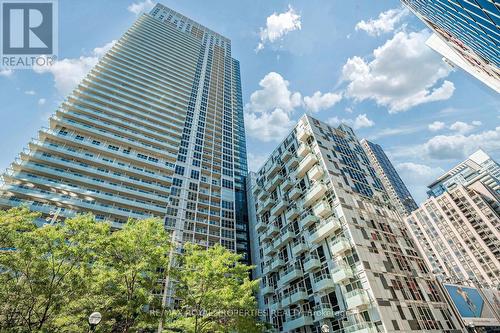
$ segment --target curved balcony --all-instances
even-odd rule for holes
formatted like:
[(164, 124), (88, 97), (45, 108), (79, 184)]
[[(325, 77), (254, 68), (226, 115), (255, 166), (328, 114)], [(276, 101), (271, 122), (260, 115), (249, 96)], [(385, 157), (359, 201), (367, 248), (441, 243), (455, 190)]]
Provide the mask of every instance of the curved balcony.
[(292, 247), (292, 253), (295, 257), (301, 254), (302, 253), (307, 251), (309, 247), (308, 246), (305, 242), (301, 241), (297, 241), (296, 243), (295, 241)]
[(312, 134), (309, 128), (307, 128), (301, 127), (297, 129), (297, 140), (305, 142), (311, 135), (312, 137)]
[(348, 240), (344, 237), (340, 237), (331, 242), (330, 244), (330, 248), (333, 256), (338, 256), (351, 249), (351, 246)]
[(287, 177), (283, 182), (281, 185), (283, 187), (281, 187), (284, 192), (288, 191), (288, 190), (294, 186), (294, 181), (289, 177)]
[(328, 319), (334, 318), (335, 316), (335, 312), (333, 309), (332, 305), (328, 303), (322, 303), (317, 305), (313, 308), (315, 321), (322, 321)]
[(320, 217), (323, 218), (330, 216), (333, 212), (330, 205), (327, 202), (323, 201), (322, 200), (313, 207), (313, 211), (315, 215)]
[(335, 285), (332, 279), (329, 275), (325, 274), (320, 274), (322, 275), (316, 276), (314, 277), (313, 282), (313, 289), (317, 292), (321, 292), (326, 290), (330, 290), (335, 288)]
[(352, 271), (351, 267), (344, 263), (342, 263), (338, 265), (331, 271), (333, 281), (337, 284), (340, 284), (346, 281), (347, 281), (354, 276), (353, 269)]
[(264, 285), (262, 289), (261, 290), (262, 294), (265, 295), (273, 294), (275, 290), (274, 286), (267, 284), (269, 285)]
[(275, 259), (271, 261), (271, 272), (277, 272), (280, 268), (284, 266), (285, 264), (284, 260), (280, 258), (275, 258)]
[(317, 157), (316, 156), (312, 154), (308, 154), (299, 164), (296, 170), (297, 176), (300, 178), (304, 176), (318, 161)]
[(292, 207), (286, 212), (285, 216), (287, 221), (290, 222), (294, 220), (298, 215), (299, 217), (300, 212), (299, 211), (296, 207)]
[(279, 283), (281, 286), (285, 286), (295, 279), (303, 277), (303, 273), (298, 262), (296, 262), (296, 263), (292, 265), (287, 267), (284, 271), (282, 276), (280, 278)]
[(316, 244), (320, 242), (326, 238), (334, 234), (336, 230), (340, 229), (341, 225), (339, 221), (335, 218), (331, 218), (323, 221), (321, 223), (311, 230), (308, 238), (310, 243), (316, 243)]
[(299, 198), (302, 194), (302, 189), (297, 186), (296, 186), (292, 188), (292, 189), (288, 194), (289, 199), (291, 200), (295, 200)]
[(271, 209), (270, 214), (275, 217), (280, 215), (287, 207), (288, 203), (286, 200), (278, 200), (275, 204)]
[(299, 328), (307, 326), (313, 325), (313, 321), (312, 316), (301, 313), (295, 313), (291, 315), (286, 317), (286, 321), (283, 324), (283, 330), (286, 332), (290, 332)]
[(309, 170), (308, 175), (308, 179), (316, 181), (323, 177), (324, 172), (323, 168), (318, 165), (315, 166)]
[(326, 192), (327, 190), (327, 186), (322, 183), (318, 182), (312, 185), (312, 186), (307, 192), (304, 197), (303, 205), (306, 207), (310, 206), (315, 202), (321, 198)]
[(284, 294), (282, 300), (282, 304), (284, 307), (301, 302), (301, 301), (308, 300), (308, 294), (306, 289), (302, 287), (297, 287), (291, 291), (286, 294)]
[(299, 225), (302, 230), (306, 229), (311, 225), (319, 221), (318, 217), (314, 215), (307, 212), (303, 214), (302, 213), (299, 223)]
[(295, 233), (291, 226), (290, 226), (283, 228), (280, 233), (281, 239), (281, 243), (285, 244), (293, 240), (295, 236)]
[(358, 308), (365, 308), (370, 304), (370, 300), (368, 295), (366, 291), (363, 289), (356, 289), (346, 293), (344, 296), (345, 299), (347, 304), (347, 308), (350, 310)]
[(317, 269), (321, 267), (321, 262), (318, 256), (312, 254), (308, 256), (307, 255), (303, 263), (304, 267), (304, 270), (307, 272)]
[(300, 144), (297, 150), (297, 155), (300, 157), (304, 157), (309, 153), (311, 152), (311, 149), (305, 144)]

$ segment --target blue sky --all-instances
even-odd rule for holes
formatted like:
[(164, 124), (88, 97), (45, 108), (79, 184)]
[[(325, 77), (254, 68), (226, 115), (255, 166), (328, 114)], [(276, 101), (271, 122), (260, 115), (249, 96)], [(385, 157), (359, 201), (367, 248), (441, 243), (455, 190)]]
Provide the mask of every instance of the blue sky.
[[(225, 1), (161, 0), (164, 4), (230, 38), (234, 58), (240, 59), (250, 168), (255, 171), (304, 111), (333, 125), (343, 121), (354, 127), (360, 138), (368, 138), (382, 145), (418, 201), (425, 199), (425, 186), (435, 177), (481, 146), (497, 160), (500, 156), (500, 100), (497, 94), (460, 70), (452, 70), (424, 44), (429, 32), (419, 20), (403, 9), (398, 0), (271, 1), (265, 0)], [(151, 7), (152, 1), (96, 0), (77, 1), (59, 0), (59, 63), (50, 70), (0, 72), (0, 90), (2, 129), (0, 133), (1, 147), (0, 168), (4, 170), (41, 126), (47, 126), (48, 118), (69, 91), (104, 52), (132, 23), (140, 11)]]

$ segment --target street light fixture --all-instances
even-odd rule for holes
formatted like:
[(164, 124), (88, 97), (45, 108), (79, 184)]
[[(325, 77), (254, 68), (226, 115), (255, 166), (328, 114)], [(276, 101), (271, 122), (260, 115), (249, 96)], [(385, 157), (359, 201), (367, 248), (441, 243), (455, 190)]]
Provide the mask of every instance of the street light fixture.
[(323, 326), (322, 324), (321, 331), (323, 333), (329, 333), (330, 331), (330, 329), (328, 325), (324, 324)]
[(100, 312), (94, 312), (89, 316), (88, 321), (90, 328), (90, 332), (94, 332), (96, 328), (97, 325), (101, 322), (102, 316)]

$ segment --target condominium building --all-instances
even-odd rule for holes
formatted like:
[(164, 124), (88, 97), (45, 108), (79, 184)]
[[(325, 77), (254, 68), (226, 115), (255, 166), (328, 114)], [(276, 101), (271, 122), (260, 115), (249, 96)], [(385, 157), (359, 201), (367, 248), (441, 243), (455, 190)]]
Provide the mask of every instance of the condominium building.
[(429, 189), (427, 193), (430, 196), (438, 196), (448, 190), (452, 189), (458, 185), (465, 185), (470, 184), (478, 180), (490, 188), (498, 194), (500, 194), (500, 165), (487, 154), (483, 150), (479, 149), (468, 157), (465, 161), (461, 162), (438, 178), (428, 186)]
[(452, 58), (458, 57), (462, 60), (453, 62), (458, 65), (462, 62), (467, 63), (467, 67), (475, 72), (480, 72), (480, 76), (488, 77), (487, 81), (492, 81), (488, 85), (500, 93), (500, 53), (499, 49), (500, 37), (500, 7), (497, 0), (430, 0), (426, 1), (416, 0), (400, 0), (410, 9), (444, 42), (448, 45), (454, 54)]
[(418, 244), (436, 275), (464, 281), (471, 279), (496, 286), (500, 283), (500, 166), (485, 153), (480, 150), (473, 154), (465, 161), (456, 166), (439, 178), (429, 186), (429, 198), (415, 211), (408, 217), (407, 221)]
[(140, 16), (67, 97), (50, 118), (50, 126), (39, 131), (38, 135), (15, 160), (3, 176), (0, 201), (1, 208), (24, 205), (45, 215), (55, 214), (62, 218), (69, 217), (81, 212), (93, 212), (98, 220), (109, 220), (117, 228), (129, 218), (165, 217), (165, 227), (177, 230), (177, 237), (183, 241), (195, 242), (203, 246), (218, 244), (247, 255), (248, 251), (245, 188), (247, 169), (239, 62), (231, 57), (231, 40), (170, 9), (158, 4), (149, 13)]
[(399, 213), (403, 216), (409, 215), (414, 210), (418, 208), (418, 206), (404, 183), (389, 159), (380, 145), (371, 142), (365, 139), (361, 140), (361, 145), (365, 151), (369, 159), (371, 164), (375, 169), (384, 186), (385, 189), (395, 207)]
[(255, 176), (249, 207), (254, 253), (259, 253), (253, 259), (256, 275), (262, 279), (258, 297), (264, 319), (273, 324), (278, 332), (347, 332), (351, 333), (386, 332), (462, 332), (460, 324), (448, 306), (438, 285), (415, 246), (405, 224), (395, 209), (375, 171), (352, 129), (344, 125), (334, 128), (305, 114), (293, 130), (275, 150)]

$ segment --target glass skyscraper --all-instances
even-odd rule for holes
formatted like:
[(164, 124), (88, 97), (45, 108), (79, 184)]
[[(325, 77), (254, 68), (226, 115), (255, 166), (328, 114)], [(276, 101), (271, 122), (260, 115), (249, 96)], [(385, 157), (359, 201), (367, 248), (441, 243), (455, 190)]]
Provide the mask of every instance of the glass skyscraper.
[(361, 144), (372, 164), (377, 172), (393, 204), (402, 216), (409, 215), (414, 210), (418, 208), (418, 207), (411, 194), (402, 180), (394, 167), (380, 145), (371, 142), (366, 140), (362, 140)]
[(2, 178), (0, 204), (2, 208), (24, 205), (47, 216), (55, 214), (62, 218), (89, 211), (94, 213), (97, 219), (110, 221), (118, 228), (129, 218), (144, 218), (152, 216), (165, 218), (165, 227), (177, 230), (180, 239), (206, 246), (221, 244), (232, 250), (248, 255), (246, 199), (244, 194), (247, 168), (239, 62), (231, 57), (231, 41), (215, 32), (158, 3), (149, 14), (141, 15), (65, 100), (50, 118), (50, 126), (39, 131), (38, 135), (15, 160)]
[[(497, 82), (489, 85), (494, 87), (500, 85), (500, 50), (499, 46), (500, 40), (500, 3), (495, 0), (400, 0), (404, 4), (416, 13), (418, 17), (432, 29), (461, 59), (469, 70), (473, 68), (481, 73), (485, 80), (491, 80)], [(461, 62), (454, 61), (455, 65)]]

